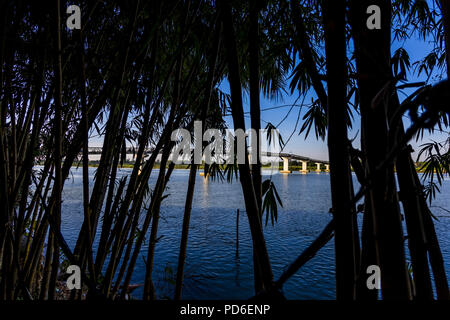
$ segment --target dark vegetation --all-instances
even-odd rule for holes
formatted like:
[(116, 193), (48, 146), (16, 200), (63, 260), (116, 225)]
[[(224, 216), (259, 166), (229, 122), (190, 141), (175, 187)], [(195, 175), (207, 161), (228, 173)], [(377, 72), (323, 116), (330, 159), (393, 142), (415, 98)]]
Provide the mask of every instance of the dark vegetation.
[[(419, 180), (408, 143), (412, 139), (420, 139), (425, 131), (446, 130), (449, 124), (449, 80), (438, 82), (432, 75), (441, 74), (446, 78), (449, 57), (448, 0), (407, 0), (203, 1), (194, 0), (162, 1), (1, 1), (0, 158), (0, 300), (56, 299), (56, 289), (60, 284), (59, 272), (67, 263), (81, 266), (84, 290), (72, 290), (67, 299), (125, 299), (136, 262), (144, 241), (148, 241), (143, 300), (157, 299), (153, 271), (161, 204), (166, 186), (175, 167), (168, 159), (174, 144), (169, 137), (174, 129), (183, 128), (192, 131), (195, 119), (203, 121), (203, 128), (226, 128), (223, 114), (231, 114), (235, 129), (245, 129), (245, 115), (242, 97), (244, 90), (249, 96), (251, 128), (261, 128), (260, 93), (275, 101), (287, 86), (302, 99), (310, 92), (314, 92), (312, 103), (302, 105), (305, 111), (299, 131), (328, 141), (333, 218), (309, 248), (298, 257), (279, 279), (274, 279), (262, 227), (264, 214), (273, 216), (280, 203), (274, 185), (261, 179), (261, 165), (240, 164), (225, 167), (190, 165), (174, 298), (182, 298), (184, 268), (195, 180), (199, 170), (208, 171), (211, 176), (230, 180), (236, 178), (241, 182), (253, 245), (255, 295), (279, 299), (284, 282), (304, 265), (333, 235), (335, 242), (337, 299), (378, 299), (377, 292), (366, 288), (367, 266), (375, 264), (381, 267), (382, 295), (384, 299), (449, 299), (448, 282), (427, 199), (431, 200), (449, 169), (449, 142), (423, 145), (425, 181)], [(83, 168), (83, 204), (84, 220), (74, 251), (70, 249), (61, 233), (61, 202), (65, 182), (73, 165)], [(89, 136), (98, 134), (105, 138), (91, 193), (89, 187), (87, 147)], [(403, 47), (393, 52), (391, 35), (398, 43), (418, 35), (430, 53), (423, 60), (412, 63)], [(65, 9), (71, 4), (79, 5), (82, 10), (82, 30), (67, 30)], [(118, 180), (116, 171), (124, 163), (126, 150), (131, 144), (136, 149), (136, 161), (128, 175)], [(366, 8), (378, 4), (382, 13), (380, 30), (368, 30)], [(361, 121), (361, 150), (354, 149), (346, 131), (357, 121)], [(427, 83), (410, 83), (407, 78), (413, 70), (429, 75)], [(160, 152), (161, 158), (155, 186), (150, 190), (148, 183)], [(362, 187), (355, 191), (350, 177), (353, 168)], [(357, 232), (356, 217), (359, 211), (364, 215), (362, 233)], [(154, 150), (144, 162), (144, 150), (151, 146)], [(399, 93), (407, 89), (414, 92), (400, 100)], [(220, 83), (229, 82), (230, 92), (223, 92)], [(411, 256), (412, 275), (408, 270), (405, 257)], [(401, 211), (406, 222), (407, 237), (402, 228)], [(99, 239), (98, 249), (93, 253), (93, 239)], [(363, 199), (363, 207), (355, 207)]]

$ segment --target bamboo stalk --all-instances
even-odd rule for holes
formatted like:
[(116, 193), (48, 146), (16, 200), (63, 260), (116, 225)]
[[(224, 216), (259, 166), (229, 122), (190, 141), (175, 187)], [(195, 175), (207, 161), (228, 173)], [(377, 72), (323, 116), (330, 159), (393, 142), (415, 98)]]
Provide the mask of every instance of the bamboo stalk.
[[(266, 289), (272, 286), (273, 275), (262, 229), (258, 206), (253, 185), (248, 162), (248, 153), (245, 145), (245, 164), (239, 164), (240, 179), (244, 196), (247, 214), (249, 221), (253, 243), (253, 247), (257, 250), (257, 257), (261, 270), (263, 280), (263, 284)], [(233, 119), (235, 130), (240, 129), (245, 130), (245, 126), (242, 102), (241, 87), (235, 35), (233, 25), (230, 4), (226, 1), (219, 1), (222, 16), (224, 39), (224, 44), (227, 49), (226, 54), (229, 71), (229, 78), (232, 102), (231, 105)]]

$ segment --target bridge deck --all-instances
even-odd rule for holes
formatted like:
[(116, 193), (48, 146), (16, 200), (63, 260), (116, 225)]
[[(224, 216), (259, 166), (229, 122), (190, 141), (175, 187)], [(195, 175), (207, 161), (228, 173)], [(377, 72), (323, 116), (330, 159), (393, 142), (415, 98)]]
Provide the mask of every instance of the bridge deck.
[(288, 153), (277, 153), (265, 152), (261, 152), (261, 155), (266, 156), (272, 157), (289, 158), (289, 159), (305, 161), (317, 163), (329, 164), (329, 161), (320, 160), (307, 157), (299, 155)]
[[(265, 152), (261, 152), (262, 157), (263, 156), (272, 157), (287, 158), (295, 160), (306, 161), (316, 163), (329, 164), (329, 162), (328, 161), (315, 159), (304, 156), (294, 154), (290, 153), (277, 153)], [(102, 152), (102, 147), (89, 147), (88, 150), (89, 154), (101, 154)], [(134, 153), (138, 151), (131, 148), (127, 148), (127, 153), (133, 154)], [(148, 154), (154, 151), (153, 150), (152, 148), (146, 148), (144, 152), (144, 154)]]

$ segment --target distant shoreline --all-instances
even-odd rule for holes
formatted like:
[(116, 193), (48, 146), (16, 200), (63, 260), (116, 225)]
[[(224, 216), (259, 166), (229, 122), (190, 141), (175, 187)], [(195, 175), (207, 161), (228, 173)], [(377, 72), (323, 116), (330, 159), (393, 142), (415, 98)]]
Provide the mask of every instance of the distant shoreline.
[[(177, 166), (176, 164), (174, 170), (189, 170), (190, 166), (191, 165), (183, 164), (178, 164)], [(132, 169), (135, 165), (131, 163), (126, 163), (122, 166), (118, 165), (120, 169)], [(299, 171), (302, 169), (301, 166), (290, 166), (289, 169), (293, 172)], [(415, 166), (416, 172), (420, 173), (424, 173), (424, 169), (422, 169), (422, 164)], [(100, 165), (96, 163), (89, 163), (88, 167), (92, 168), (96, 168)], [(307, 168), (309, 172), (316, 172), (316, 167)], [(154, 169), (158, 169), (160, 168), (160, 164), (155, 163), (153, 167)], [(72, 165), (72, 168), (82, 167), (81, 163), (80, 165)], [(204, 165), (200, 165), (198, 169), (202, 170), (204, 169)], [(264, 166), (263, 164), (262, 169), (266, 168), (270, 168), (270, 165)], [(283, 169), (282, 165), (278, 168), (283, 171)], [(43, 165), (43, 163), (40, 163), (36, 165)]]

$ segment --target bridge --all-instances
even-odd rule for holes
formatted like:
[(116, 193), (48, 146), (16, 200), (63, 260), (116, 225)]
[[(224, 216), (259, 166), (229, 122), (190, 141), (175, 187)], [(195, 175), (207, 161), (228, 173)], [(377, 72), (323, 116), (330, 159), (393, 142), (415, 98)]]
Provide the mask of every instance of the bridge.
[[(99, 161), (102, 153), (103, 148), (101, 147), (88, 147), (88, 155), (89, 161)], [(137, 154), (137, 148), (127, 147), (126, 150), (126, 161), (135, 161)], [(144, 159), (148, 158), (151, 153), (152, 153), (154, 149), (152, 148), (146, 148), (144, 149), (144, 153), (143, 155)]]
[[(308, 163), (312, 163), (316, 164), (316, 168), (315, 172), (319, 173), (322, 172), (321, 165), (323, 164), (325, 167), (325, 172), (329, 172), (329, 162), (327, 161), (315, 159), (304, 156), (291, 153), (281, 153), (265, 152), (261, 152), (261, 156), (270, 157), (274, 157), (282, 159), (283, 163), (283, 170), (279, 173), (288, 174), (293, 172), (289, 168), (289, 160), (296, 160), (301, 162), (302, 166), (300, 173), (306, 174), (308, 171), (307, 167)], [(99, 160), (102, 152), (102, 147), (88, 147), (89, 161), (94, 161)], [(126, 150), (126, 157), (127, 161), (134, 161), (136, 156), (136, 150), (132, 148), (128, 147)], [(150, 148), (146, 148), (144, 151), (144, 158), (146, 158), (152, 153), (154, 149)]]
[(261, 152), (261, 156), (274, 157), (280, 157), (283, 161), (283, 169), (280, 173), (288, 174), (292, 172), (289, 169), (289, 160), (299, 160), (302, 164), (302, 168), (299, 172), (304, 174), (308, 173), (307, 164), (311, 162), (316, 164), (316, 172), (319, 173), (321, 172), (321, 165), (324, 164), (325, 166), (325, 172), (329, 172), (329, 162), (327, 161), (315, 159), (303, 156), (290, 153), (277, 153), (265, 152)]
[[(101, 154), (103, 149), (102, 147), (88, 147), (88, 154)], [(137, 149), (133, 149), (132, 147), (127, 147), (126, 149), (126, 153), (129, 154), (137, 153)], [(148, 154), (153, 152), (154, 149), (152, 148), (145, 148), (144, 150), (144, 154)]]

